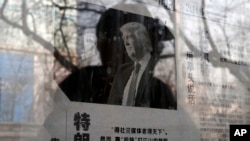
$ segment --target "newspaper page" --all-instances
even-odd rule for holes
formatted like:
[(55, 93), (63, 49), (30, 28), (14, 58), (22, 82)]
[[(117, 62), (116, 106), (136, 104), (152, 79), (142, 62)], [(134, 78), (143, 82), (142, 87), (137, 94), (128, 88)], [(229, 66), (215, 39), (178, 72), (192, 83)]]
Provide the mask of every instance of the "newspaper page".
[(250, 6), (249, 1), (245, 0), (234, 1), (230, 0), (131, 0), (38, 0), (29, 3), (25, 0), (18, 2), (11, 0), (0, 0), (0, 105), (0, 141), (24, 141), (28, 140), (45, 141), (185, 141), (232, 141), (231, 135), (242, 137), (248, 133), (246, 128), (240, 128), (234, 132), (231, 128), (232, 125), (250, 125), (250, 105), (249, 64), (248, 56), (250, 52), (249, 45), (250, 22), (248, 13)]
[[(229, 141), (229, 126), (233, 124), (249, 124), (248, 107), (248, 77), (249, 73), (247, 57), (248, 51), (246, 36), (248, 28), (244, 16), (241, 6), (233, 7), (241, 2), (230, 3), (223, 1), (216, 2), (210, 1), (180, 1), (157, 1), (153, 2), (143, 1), (126, 1), (111, 6), (104, 4), (90, 2), (89, 7), (105, 9), (99, 18), (93, 16), (96, 20), (96, 24), (90, 24), (96, 28), (91, 30), (85, 29), (81, 31), (82, 37), (78, 41), (77, 48), (85, 50), (97, 48), (96, 52), (100, 58), (100, 66), (85, 67), (72, 78), (67, 78), (59, 85), (65, 95), (72, 101), (67, 107), (64, 114), (65, 118), (65, 132), (55, 137), (59, 140), (82, 140), (121, 141), (133, 140), (138, 141), (146, 141), (157, 140), (161, 141), (198, 140), (206, 141), (211, 140)], [(151, 47), (147, 58), (155, 58), (152, 72), (144, 78), (148, 66), (151, 62), (144, 63), (146, 49), (135, 49), (141, 44), (147, 48), (148, 43)], [(135, 68), (138, 61), (140, 65), (139, 75), (134, 84), (134, 77), (137, 73)], [(84, 57), (89, 56), (83, 53), (80, 63), (84, 66)], [(77, 16), (82, 17), (84, 12), (79, 12)], [(80, 0), (80, 4), (84, 7), (86, 3)], [(134, 94), (132, 100), (130, 96), (131, 89)], [(83, 19), (79, 19), (82, 24), (86, 23)], [(164, 96), (161, 89), (164, 84)], [(69, 89), (69, 85), (73, 85), (73, 89)], [(84, 85), (89, 86), (84, 89)]]
[(178, 16), (179, 20), (178, 24), (180, 37), (178, 49), (180, 60), (177, 67), (180, 69), (179, 73), (181, 81), (182, 88), (178, 94), (182, 96), (179, 104), (183, 104), (185, 108), (192, 117), (199, 131), (200, 141), (213, 140), (228, 141), (230, 136), (229, 134), (229, 130), (230, 125), (236, 125), (249, 124), (248, 106), (249, 91), (248, 80), (249, 70), (247, 58), (248, 54), (248, 42), (246, 38), (248, 30), (248, 22), (244, 19), (247, 1), (239, 1), (235, 2), (231, 1), (189, 1), (179, 0), (177, 6)]
[(50, 138), (45, 140), (98, 140), (105, 141), (148, 140), (181, 140), (182, 136), (189, 127), (194, 125), (189, 117), (185, 120), (191, 123), (181, 130), (176, 131), (176, 127), (181, 126), (181, 122), (184, 117), (180, 115), (178, 104), (176, 60), (176, 36), (175, 15), (173, 11), (173, 2), (164, 7), (158, 1), (126, 2), (121, 2), (111, 5), (96, 2), (84, 1), (78, 1), (77, 6), (78, 10), (75, 14), (78, 27), (77, 26), (76, 52), (79, 57), (77, 63), (82, 67), (72, 73), (62, 81), (58, 83), (59, 88), (56, 98), (63, 96), (67, 103), (62, 105), (60, 100), (57, 100), (54, 111), (48, 117), (45, 123), (45, 129), (51, 134)]

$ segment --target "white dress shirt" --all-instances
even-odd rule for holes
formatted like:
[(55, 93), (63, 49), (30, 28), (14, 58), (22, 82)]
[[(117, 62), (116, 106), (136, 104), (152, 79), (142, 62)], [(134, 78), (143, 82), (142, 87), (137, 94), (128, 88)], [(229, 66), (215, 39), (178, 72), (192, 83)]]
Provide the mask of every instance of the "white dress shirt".
[[(137, 90), (142, 76), (146, 68), (151, 57), (151, 56), (149, 53), (147, 54), (138, 62), (141, 66), (139, 71), (137, 80), (136, 85), (136, 89), (135, 98), (137, 94)], [(134, 72), (133, 70), (130, 75), (130, 76), (129, 80), (128, 80), (126, 85), (124, 89), (122, 103), (123, 106), (126, 106), (127, 104), (129, 90), (132, 78), (132, 76)]]

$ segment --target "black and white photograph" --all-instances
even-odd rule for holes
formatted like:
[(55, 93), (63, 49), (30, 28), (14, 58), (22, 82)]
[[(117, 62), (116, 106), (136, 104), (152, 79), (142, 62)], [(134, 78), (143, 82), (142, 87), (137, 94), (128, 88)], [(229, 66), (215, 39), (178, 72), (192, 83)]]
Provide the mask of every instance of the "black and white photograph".
[[(145, 16), (109, 8), (97, 16), (91, 16), (91, 13), (81, 12), (78, 13), (79, 22), (83, 25), (78, 28), (77, 51), (80, 57), (77, 62), (83, 67), (73, 72), (58, 84), (67, 97), (72, 101), (127, 106), (166, 109), (177, 109), (176, 80), (175, 75), (175, 38), (171, 30), (160, 20)], [(96, 26), (95, 28), (92, 23), (89, 29), (87, 24), (91, 24), (80, 18), (86, 18), (89, 14)], [(100, 6), (88, 4), (88, 6), (97, 10), (104, 9)], [(89, 65), (92, 62), (97, 62), (98, 58), (100, 63)], [(96, 55), (98, 57), (92, 57)]]

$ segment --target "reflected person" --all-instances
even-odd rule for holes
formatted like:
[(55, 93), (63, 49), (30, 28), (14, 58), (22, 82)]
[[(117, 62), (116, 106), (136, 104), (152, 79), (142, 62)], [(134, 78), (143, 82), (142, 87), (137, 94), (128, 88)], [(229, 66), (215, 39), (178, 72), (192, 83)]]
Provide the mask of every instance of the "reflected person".
[(173, 97), (172, 91), (167, 85), (163, 83), (158, 79), (153, 77), (153, 72), (155, 64), (155, 59), (151, 56), (152, 48), (148, 33), (146, 29), (142, 24), (135, 22), (131, 22), (123, 25), (120, 29), (125, 48), (128, 56), (132, 59), (133, 63), (127, 63), (120, 66), (115, 76), (111, 90), (108, 100), (108, 104), (120, 105), (127, 106), (146, 107), (155, 108), (172, 109), (176, 109), (176, 103)]

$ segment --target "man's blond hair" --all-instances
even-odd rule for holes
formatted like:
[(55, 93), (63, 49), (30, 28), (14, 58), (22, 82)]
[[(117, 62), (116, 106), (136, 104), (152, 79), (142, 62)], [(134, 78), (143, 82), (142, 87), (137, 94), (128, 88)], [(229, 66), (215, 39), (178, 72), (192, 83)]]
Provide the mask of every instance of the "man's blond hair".
[(120, 29), (120, 30), (122, 33), (125, 32), (129, 32), (135, 35), (135, 36), (138, 41), (144, 48), (146, 52), (151, 52), (152, 50), (150, 39), (147, 31), (145, 27), (141, 23), (133, 22), (129, 22), (131, 23), (124, 24)]

